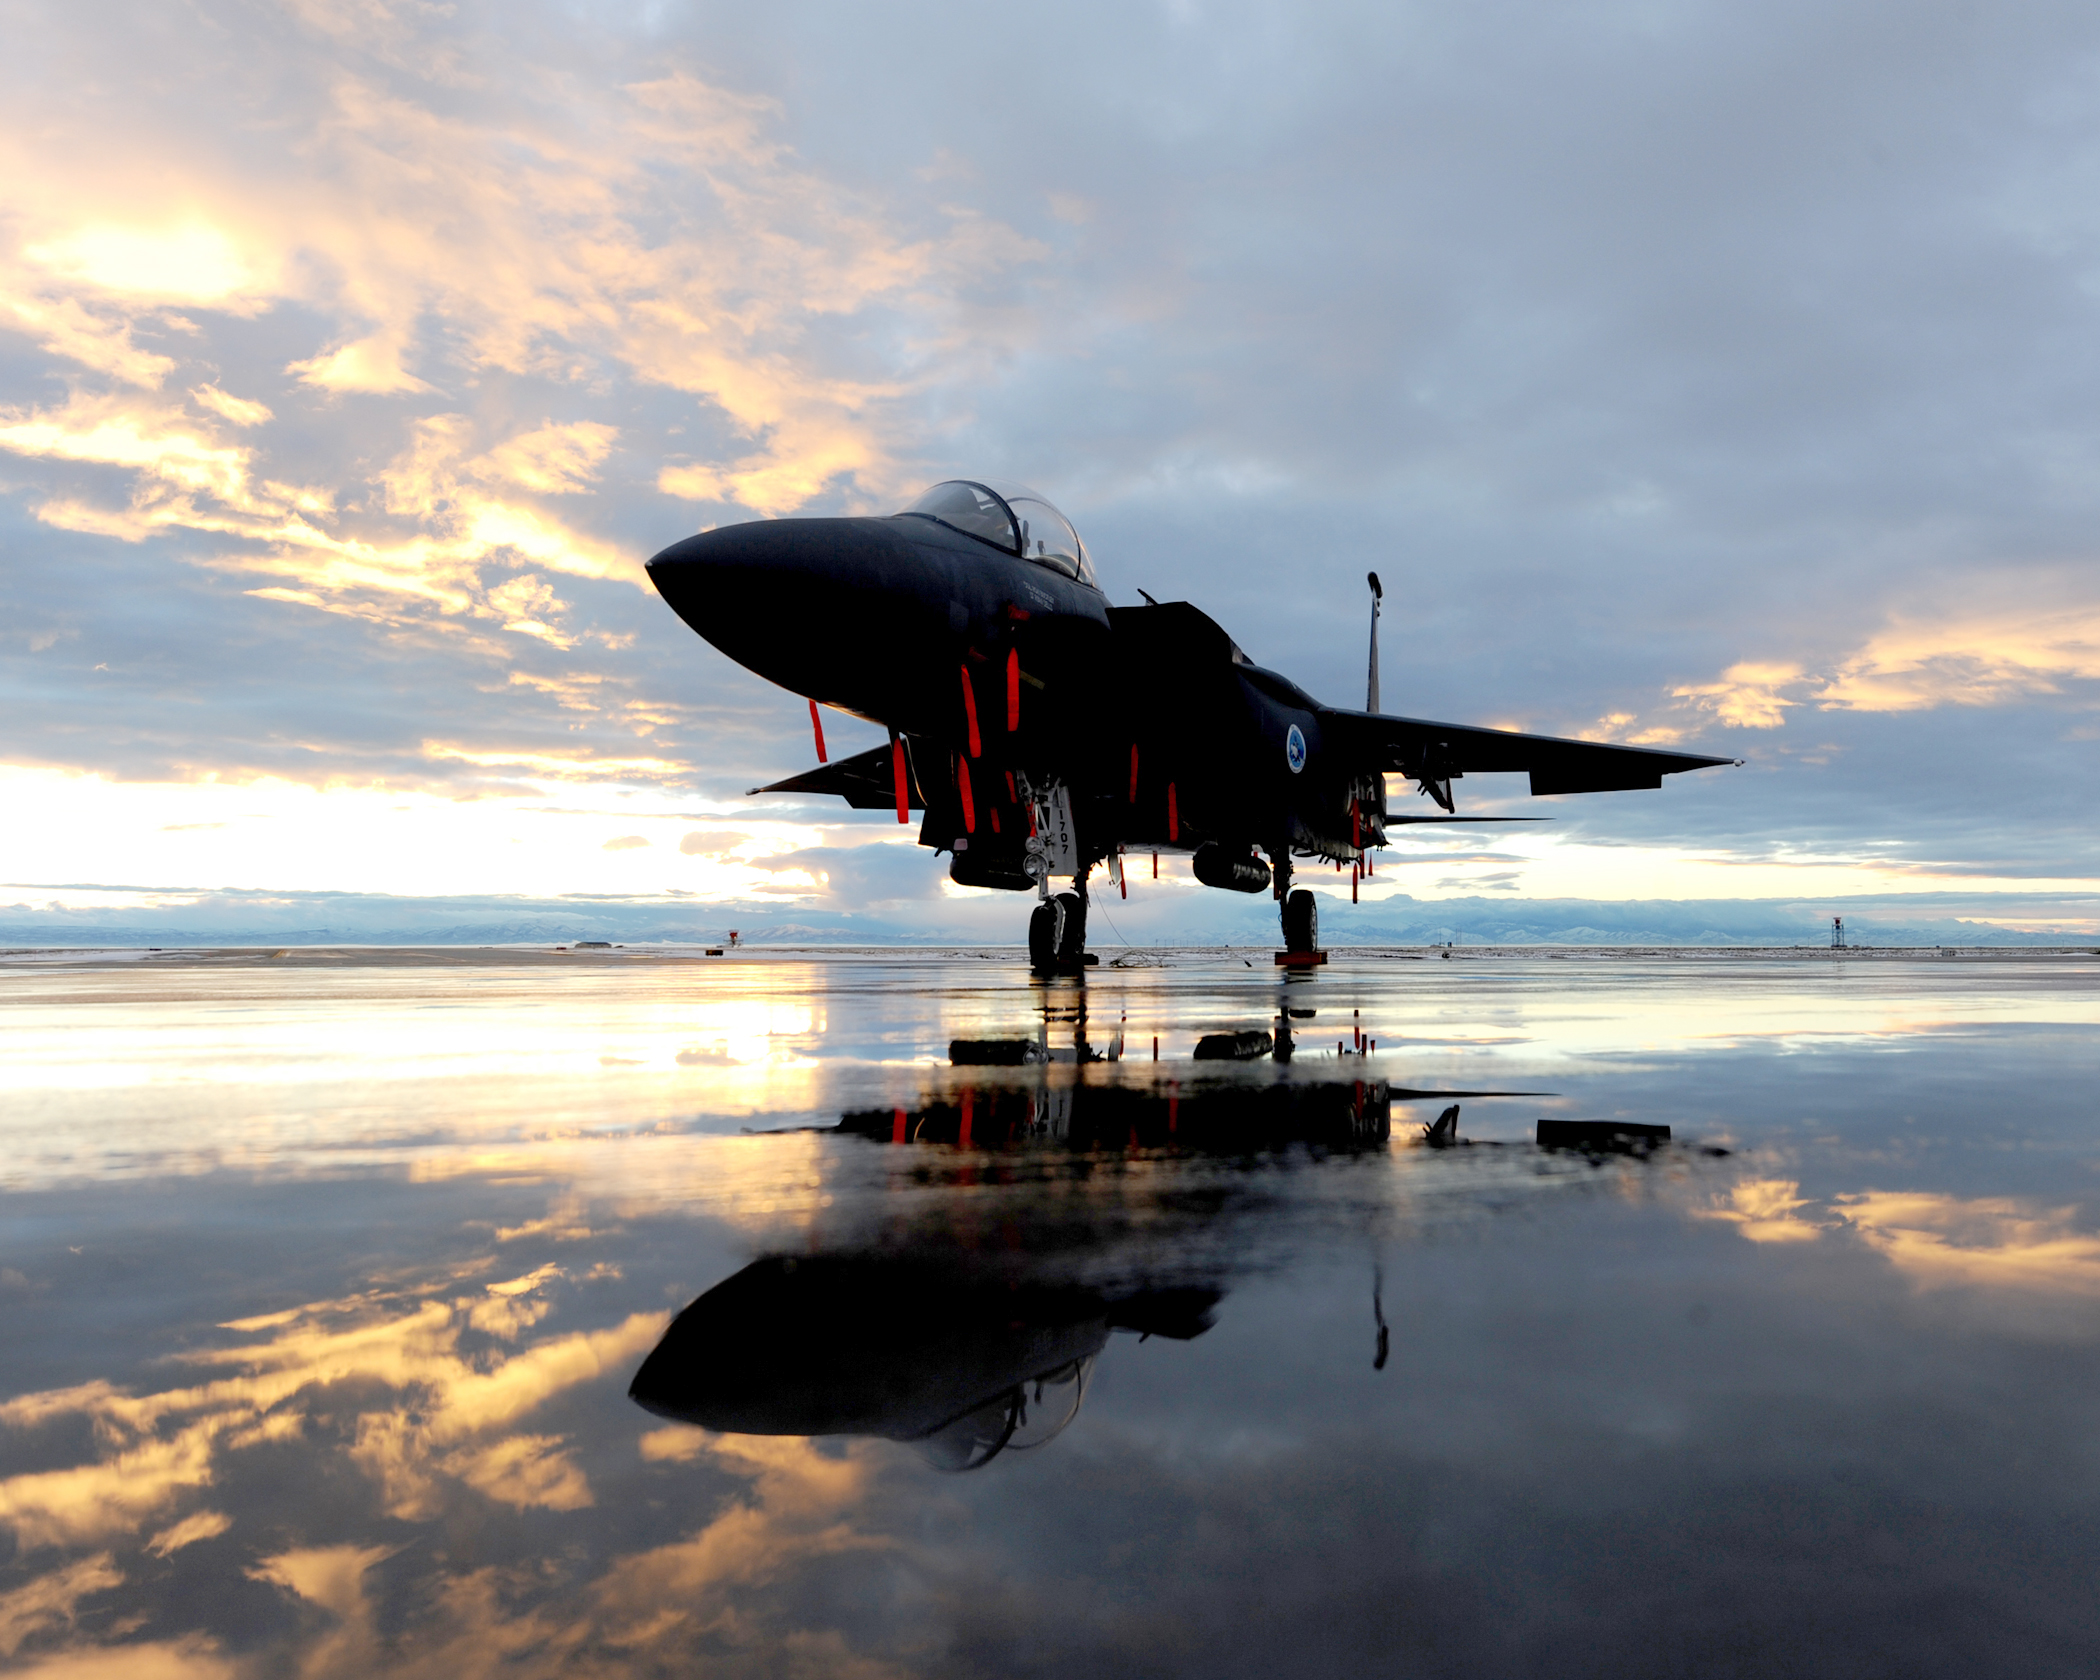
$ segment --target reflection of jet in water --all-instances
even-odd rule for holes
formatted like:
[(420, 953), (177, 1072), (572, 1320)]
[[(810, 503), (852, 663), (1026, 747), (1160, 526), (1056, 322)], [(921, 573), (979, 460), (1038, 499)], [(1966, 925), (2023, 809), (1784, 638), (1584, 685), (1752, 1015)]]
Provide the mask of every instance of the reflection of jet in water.
[[(969, 1199), (918, 1206), (909, 1228), (858, 1233), (844, 1250), (762, 1258), (701, 1296), (679, 1315), (632, 1381), (631, 1398), (654, 1413), (723, 1432), (786, 1435), (865, 1435), (912, 1443), (937, 1467), (965, 1470), (1054, 1437), (1077, 1412), (1093, 1363), (1116, 1330), (1186, 1341), (1208, 1329), (1228, 1279), (1249, 1259), (1250, 1220), (1272, 1236), (1284, 1211), (1264, 1188), (1193, 1187), (1172, 1179), (1091, 1182), (1055, 1174), (1018, 1183), (994, 1203)], [(959, 1045), (962, 1079), (938, 1078), (906, 1107), (845, 1114), (836, 1130), (884, 1142), (1114, 1151), (1133, 1146), (1253, 1160), (1296, 1145), (1337, 1154), (1388, 1143), (1393, 1097), (1415, 1097), (1378, 1081), (1253, 1080), (1242, 1074), (1148, 1080), (1134, 1067), (1115, 1083), (1089, 1084), (1083, 1060), (1055, 1066), (1036, 1059), (1032, 1041)], [(1455, 1109), (1442, 1122), (1442, 1134), (1455, 1136)], [(1387, 1343), (1380, 1313), (1378, 1364)]]
[(1039, 1281), (963, 1260), (837, 1254), (760, 1259), (697, 1299), (680, 1314), (634, 1378), (629, 1395), (650, 1412), (719, 1431), (769, 1435), (865, 1435), (915, 1443), (930, 1462), (943, 1469), (975, 1469), (1003, 1451), (1043, 1444), (1076, 1415), (1093, 1362), (1115, 1330), (1187, 1340), (1208, 1329), (1221, 1289), (1192, 1286), (1121, 1291)]
[[(1165, 1193), (1175, 1206), (1134, 1209), (1123, 1194), (1007, 1198), (994, 1209), (952, 1203), (878, 1244), (860, 1238), (849, 1251), (762, 1258), (700, 1297), (679, 1315), (634, 1378), (630, 1397), (656, 1414), (731, 1433), (869, 1436), (914, 1443), (935, 1466), (963, 1470), (1054, 1437), (1077, 1412), (1092, 1365), (1116, 1330), (1186, 1341), (1208, 1329), (1234, 1263), (1232, 1197), (1189, 1198), (1163, 1185), (1131, 1189), (1130, 1198)], [(1036, 1142), (1092, 1150), (1152, 1144), (1249, 1155), (1300, 1143), (1340, 1150), (1373, 1146), (1390, 1136), (1389, 1100), (1383, 1082), (1167, 1083), (1087, 1084), (1084, 1052), (1058, 1068), (1041, 1059), (1036, 1040), (956, 1046), (968, 1085), (940, 1081), (904, 1107), (845, 1114), (836, 1130), (886, 1142), (945, 1142), (969, 1147)]]
[(988, 1083), (923, 1095), (916, 1106), (848, 1112), (836, 1130), (880, 1141), (945, 1143), (965, 1148), (997, 1148), (1032, 1143), (1056, 1144), (1083, 1151), (1143, 1148), (1226, 1153), (1268, 1152), (1296, 1145), (1337, 1153), (1375, 1147), (1390, 1139), (1392, 1092), (1384, 1080), (1313, 1083), (1284, 1082), (1255, 1086), (1174, 1081), (1150, 1088), (1076, 1081), (1058, 1084)]
[[(1311, 1212), (1322, 1242), (1332, 1242), (1337, 1204), (1320, 1196), (1295, 1204), (1273, 1167), (1280, 1152), (1303, 1147), (1316, 1157), (1389, 1148), (1395, 1102), (1519, 1093), (1414, 1091), (1372, 1079), (1313, 1081), (1280, 1069), (1093, 1068), (1081, 1028), (1075, 1052), (1049, 1052), (1046, 1039), (956, 1042), (951, 1072), (931, 1076), (908, 1105), (845, 1114), (834, 1131), (883, 1143), (953, 1146), (966, 1151), (1044, 1145), (1026, 1172), (1008, 1173), (967, 1154), (919, 1181), (969, 1183), (999, 1194), (907, 1203), (909, 1225), (862, 1229), (837, 1250), (761, 1258), (699, 1297), (678, 1316), (634, 1378), (629, 1395), (649, 1411), (716, 1431), (770, 1435), (862, 1435), (912, 1443), (939, 1468), (975, 1469), (1002, 1452), (1045, 1443), (1076, 1416), (1092, 1366), (1116, 1330), (1187, 1341), (1208, 1329), (1229, 1281)], [(1668, 1140), (1668, 1128), (1610, 1121), (1540, 1122), (1546, 1147), (1646, 1156)], [(1097, 1156), (1129, 1148), (1208, 1157), (1204, 1173), (1099, 1173)], [(1402, 1135), (1429, 1152), (1467, 1149), (1456, 1101)], [(1375, 1368), (1385, 1368), (1391, 1341), (1374, 1268)], [(1377, 1215), (1349, 1214), (1361, 1240)], [(1238, 1158), (1239, 1171), (1217, 1174), (1218, 1157)], [(1536, 1189), (1549, 1179), (1528, 1169), (1522, 1182)]]
[[(1379, 1148), (1391, 1139), (1393, 1103), (1542, 1093), (1411, 1089), (1373, 1078), (1311, 1079), (1233, 1072), (1231, 1064), (1291, 1063), (1299, 1024), (1316, 1016), (1309, 1007), (1281, 1007), (1272, 1027), (1213, 1032), (1199, 1038), (1190, 1061), (1210, 1065), (1185, 1071), (1125, 1059), (1125, 1032), (1119, 1022), (1103, 1051), (1090, 1041), (1084, 1002), (1072, 1009), (1047, 1009), (1035, 1037), (952, 1040), (949, 1059), (957, 1077), (926, 1087), (912, 1104), (847, 1112), (833, 1130), (887, 1143), (945, 1143), (969, 1150), (1046, 1143), (1087, 1151), (1139, 1148), (1227, 1154), (1260, 1154), (1300, 1145), (1322, 1153)], [(1439, 1143), (1457, 1140), (1448, 1115), (1441, 1132), (1425, 1131), (1424, 1138)], [(1071, 1026), (1071, 1048), (1052, 1044), (1052, 1024)], [(1352, 1024), (1359, 1051), (1371, 1042)]]
[[(975, 1149), (1050, 1142), (1083, 1151), (1140, 1148), (1231, 1154), (1266, 1153), (1298, 1145), (1320, 1152), (1347, 1152), (1384, 1146), (1392, 1136), (1394, 1103), (1543, 1093), (1412, 1089), (1371, 1077), (1319, 1080), (1231, 1072), (1230, 1063), (1288, 1062), (1293, 1048), (1290, 1014), (1269, 1030), (1216, 1031), (1197, 1042), (1192, 1062), (1226, 1065), (1181, 1071), (1125, 1062), (1117, 1078), (1092, 1078), (1092, 1065), (1121, 1056), (1120, 1031), (1105, 1058), (1088, 1045), (1083, 1017), (1078, 1022), (1072, 1051), (1050, 1046), (1047, 1030), (1036, 1038), (955, 1040), (949, 1050), (958, 1077), (921, 1093), (915, 1105), (848, 1112), (835, 1130), (891, 1143), (941, 1143)], [(1448, 1116), (1442, 1130), (1425, 1132), (1425, 1141), (1456, 1141)]]

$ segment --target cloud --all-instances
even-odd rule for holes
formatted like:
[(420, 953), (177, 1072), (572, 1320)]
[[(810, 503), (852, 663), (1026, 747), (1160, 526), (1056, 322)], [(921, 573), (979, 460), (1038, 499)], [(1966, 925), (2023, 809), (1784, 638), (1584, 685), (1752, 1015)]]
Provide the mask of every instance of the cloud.
[(1435, 884), (1440, 891), (1474, 891), (1515, 892), (1520, 888), (1523, 879), (1521, 871), (1493, 871), (1482, 874), (1452, 875), (1438, 878)]
[(24, 245), (20, 255), (58, 279), (88, 292), (142, 300), (152, 304), (223, 305), (267, 290), (248, 257), (220, 228), (203, 222), (159, 226), (117, 225), (90, 222), (41, 243)]
[[(1904, 713), (1952, 706), (1990, 708), (2064, 693), (2068, 683), (2100, 681), (2100, 606), (2065, 597), (2067, 579), (2043, 573), (1998, 581), (1994, 593), (2025, 597), (2022, 605), (1905, 606), (1862, 643), (1816, 668), (1797, 662), (1740, 661), (1713, 683), (1674, 685), (1670, 696), (1732, 728), (1775, 730), (1784, 727), (1788, 710), (1808, 705), (1824, 712)], [(1673, 740), (1684, 732), (1664, 726), (1662, 733)]]
[(28, 336), (45, 352), (132, 386), (156, 390), (177, 365), (174, 357), (140, 348), (134, 341), (135, 322), (92, 310), (74, 297), (9, 296), (0, 292), (0, 318)]
[(2026, 607), (1916, 620), (1899, 617), (1842, 660), (1813, 696), (1823, 710), (1902, 712), (1951, 705), (1992, 707), (2039, 695), (2058, 695), (2068, 681), (2100, 681), (2100, 604)]
[[(252, 157), (236, 178), (222, 167), (193, 180), (187, 221), (142, 221), (139, 199), (113, 186), (103, 145), (68, 167), (62, 147), (42, 158), (42, 179), (12, 206), (26, 228), (8, 291), (19, 319), (51, 349), (154, 387), (171, 367), (123, 342), (149, 311), (179, 305), (238, 315), (295, 302), (336, 321), (335, 340), (284, 369), (302, 384), (339, 395), (414, 396), (439, 389), (434, 322), (469, 369), (567, 377), (606, 369), (705, 398), (729, 424), (730, 452), (674, 470), (679, 493), (779, 513), (842, 480), (887, 490), (895, 472), (872, 412), (911, 388), (895, 375), (843, 376), (798, 351), (810, 317), (845, 317), (883, 300), (915, 297), (1041, 254), (1041, 247), (962, 209), (920, 234), (803, 166), (766, 131), (780, 114), (773, 101), (723, 89), (682, 71), (603, 90), (572, 80), (557, 103), (482, 112), (294, 50), (284, 64), (302, 101), (284, 114), (300, 132), (300, 168), (281, 172)], [(616, 432), (601, 420), (550, 424), (498, 448), (485, 464), (527, 489), (572, 494), (592, 479)], [(422, 33), (401, 13), (387, 28)], [(666, 193), (674, 177), (698, 190)]]
[[(123, 468), (135, 475), (129, 503), (122, 510), (76, 496), (55, 497), (37, 510), (46, 522), (138, 542), (169, 529), (209, 532), (257, 545), (218, 551), (200, 562), (216, 570), (261, 573), (287, 580), (255, 594), (399, 624), (441, 625), (462, 615), (565, 646), (572, 640), (552, 623), (566, 606), (538, 575), (503, 577), (502, 572), (530, 563), (577, 576), (646, 583), (632, 557), (580, 535), (534, 509), (475, 489), (464, 474), (469, 431), (459, 416), (439, 416), (417, 423), (411, 447), (378, 475), (388, 512), (405, 516), (418, 529), (389, 537), (338, 515), (334, 492), (254, 478), (255, 446), (223, 441), (180, 410), (122, 396), (89, 397), (77, 393), (60, 408), (0, 414), (0, 448), (26, 456)], [(531, 434), (518, 460), (578, 460), (577, 449)]]
[(751, 835), (736, 831), (712, 831), (692, 830), (680, 839), (678, 850), (682, 856), (725, 857), (750, 841)]
[[(471, 734), (508, 709), (479, 697), (508, 682), (592, 721), (576, 733), (681, 731), (693, 717), (690, 643), (625, 657), (659, 605), (638, 562), (691, 521), (653, 487), (667, 462), (777, 512), (814, 493), (885, 497), (916, 470), (897, 466), (895, 409), (934, 374), (906, 344), (958, 309), (958, 291), (1040, 253), (972, 208), (896, 202), (807, 165), (780, 137), (783, 108), (646, 55), (615, 77), (521, 64), (514, 39), (465, 42), (474, 27), (434, 8), (310, 8), (246, 38), (252, 63), (271, 63), (225, 111), (150, 92), (91, 118), (79, 99), (39, 106), (37, 152), (0, 138), (0, 324), (41, 347), (36, 378), (0, 393), (0, 449), (16, 468), (9, 491), (51, 533), (139, 551), (85, 632), (103, 649), (112, 618), (200, 619), (183, 642), (148, 638), (155, 660), (198, 665), (175, 710), (149, 709), (151, 728), (59, 730), (108, 743), (159, 737), (147, 754), (206, 772), (272, 738), (325, 777), (343, 772), (347, 728), (411, 693)], [(167, 45), (175, 75), (223, 83), (209, 31)], [(248, 729), (182, 715), (238, 689), (256, 702)], [(468, 100), (437, 66), (506, 61)], [(308, 690), (310, 729), (294, 731), (270, 687)], [(202, 648), (240, 645), (241, 684), (214, 678)], [(96, 33), (55, 27), (46, 43), (61, 56)], [(372, 662), (420, 668), (408, 681), (373, 680)], [(36, 585), (55, 599), (79, 599), (55, 572)], [(169, 563), (206, 573), (198, 588), (173, 581)], [(653, 755), (669, 774), (692, 774), (674, 750)], [(336, 704), (346, 679), (366, 697), (357, 707)], [(643, 664), (671, 675), (638, 694)], [(591, 584), (635, 590), (632, 607)]]
[(608, 851), (622, 851), (647, 847), (651, 843), (645, 836), (629, 835), (612, 838), (604, 842), (602, 849)]
[(617, 427), (588, 421), (561, 425), (550, 423), (534, 431), (517, 435), (489, 452), (476, 464), (481, 475), (512, 483), (529, 490), (551, 494), (582, 493), (593, 484), (618, 435)]
[(1671, 690), (1672, 695), (1711, 713), (1730, 728), (1776, 729), (1785, 725), (1785, 710), (1802, 702), (1786, 696), (1781, 690), (1804, 680), (1799, 665), (1743, 662), (1730, 667), (1716, 683), (1678, 686)]
[(135, 472), (139, 486), (132, 503), (134, 541), (159, 523), (178, 523), (211, 516), (195, 512), (194, 497), (221, 504), (223, 511), (268, 516), (286, 511), (255, 495), (248, 478), (252, 449), (222, 442), (179, 410), (121, 396), (93, 397), (76, 392), (62, 408), (0, 413), (0, 448), (19, 455), (68, 462), (115, 466)]
[(429, 392), (436, 388), (409, 372), (402, 364), (411, 347), (407, 334), (399, 332), (372, 334), (321, 355), (289, 363), (285, 371), (297, 375), (302, 382), (336, 394), (409, 394)]
[(610, 779), (638, 782), (662, 779), (683, 781), (688, 767), (681, 762), (644, 756), (606, 757), (583, 752), (567, 753), (541, 752), (528, 749), (476, 748), (434, 740), (422, 743), (422, 754), (428, 758), (516, 772), (551, 781), (603, 782)]
[[(1279, 37), (1252, 11), (1210, 13), (1200, 53), (1178, 14), (1079, 7), (1049, 44), (1013, 20), (914, 35), (910, 70), (953, 96), (896, 107), (897, 30), (823, 0), (806, 35), (756, 13), (728, 33), (684, 13), (578, 28), (566, 12), (315, 3), (238, 16), (209, 0), (194, 31), (127, 33), (84, 11), (38, 17), (0, 78), (19, 120), (0, 139), (0, 329), (10, 344), (0, 542), (39, 561), (9, 574), (9, 622), (63, 635), (9, 693), (18, 759), (168, 781), (265, 772), (334, 787), (400, 779), (472, 793), (537, 764), (575, 784), (636, 775), (722, 796), (800, 764), (797, 705), (697, 643), (648, 591), (639, 561), (693, 527), (760, 513), (883, 511), (929, 479), (969, 470), (1038, 481), (1077, 517), (1119, 603), (1138, 585), (1198, 601), (1259, 657), (1332, 700), (1360, 694), (1363, 570), (1388, 580), (1387, 703), (1409, 713), (1696, 747), (1743, 729), (1759, 774), (1559, 807), (1560, 832), (1753, 849), (1776, 817), (1864, 851), (1978, 860), (2048, 849), (2067, 873), (2095, 871), (2084, 764), (2060, 717), (2088, 703), (2094, 637), (2083, 563), (2100, 497), (2090, 473), (2081, 118), (2075, 67), (2100, 26), (2068, 16), (1907, 23), (1911, 51), (1890, 60), (1836, 14), (1684, 15), (1660, 33), (1608, 6), (1597, 27), (1508, 32), (1491, 16), (1331, 6)], [(2016, 758), (2021, 817), (1930, 796), (1957, 713), (1988, 721)], [(786, 856), (830, 841), (813, 803), (761, 849)], [(1012, 108), (1068, 112), (1053, 132), (1005, 121)]]
[(832, 900), (859, 908), (873, 909), (898, 902), (937, 899), (946, 880), (937, 859), (914, 844), (874, 841), (852, 846), (821, 846), (743, 860), (763, 878), (754, 890), (767, 894)]
[(261, 402), (236, 397), (210, 383), (191, 389), (192, 398), (231, 424), (240, 427), (252, 427), (269, 422), (275, 417), (269, 407)]

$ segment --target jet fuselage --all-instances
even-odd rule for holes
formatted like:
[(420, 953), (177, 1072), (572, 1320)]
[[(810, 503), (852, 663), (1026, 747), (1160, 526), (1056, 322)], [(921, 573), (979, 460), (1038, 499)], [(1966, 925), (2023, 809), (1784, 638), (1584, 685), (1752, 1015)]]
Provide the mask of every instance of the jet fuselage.
[(1098, 860), (1120, 847), (1191, 850), (1221, 840), (1237, 855), (1284, 847), (1339, 857), (1382, 840), (1383, 777), (1346, 772), (1323, 755), (1317, 702), (1280, 675), (1255, 668), (1212, 621), (1187, 604), (1113, 609), (1098, 588), (920, 516), (789, 519), (718, 528), (671, 546), (648, 564), (658, 590), (690, 626), (729, 656), (779, 686), (893, 729), (909, 743), (912, 804), (928, 811), (921, 839), (946, 852), (962, 839), (956, 876), (1005, 875), (985, 884), (1031, 885), (1018, 866), (1029, 819), (1022, 793), (1055, 784), (1068, 790), (1082, 852)]
[[(1284, 676), (1255, 665), (1217, 624), (1187, 602), (1113, 608), (1096, 585), (1085, 547), (1064, 516), (1034, 490), (950, 479), (895, 516), (761, 521), (715, 529), (674, 544), (648, 563), (655, 585), (687, 624), (732, 658), (781, 687), (888, 727), (891, 744), (753, 791), (839, 795), (858, 808), (923, 809), (920, 843), (953, 855), (951, 877), (965, 885), (1047, 889), (1052, 876), (1071, 876), (1070, 917), (1082, 938), (1086, 872), (1130, 849), (1189, 850), (1203, 883), (1251, 893), (1275, 886), (1291, 952), (1311, 952), (1317, 928), (1312, 895), (1287, 891), (1293, 856), (1367, 863), (1391, 822), (1524, 820), (1456, 816), (1451, 784), (1469, 771), (1528, 773), (1534, 796), (1660, 787), (1664, 776), (1729, 761), (1693, 754), (1550, 737), (1324, 706)], [(1443, 815), (1387, 817), (1387, 775), (1412, 779)], [(1059, 912), (1030, 939), (1076, 960)], [(1375, 616), (1369, 692), (1376, 695)]]

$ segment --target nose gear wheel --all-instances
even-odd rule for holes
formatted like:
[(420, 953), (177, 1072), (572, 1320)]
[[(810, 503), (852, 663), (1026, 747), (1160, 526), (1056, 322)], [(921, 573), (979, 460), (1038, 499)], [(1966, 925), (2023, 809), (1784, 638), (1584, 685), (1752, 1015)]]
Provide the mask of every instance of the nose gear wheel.
[(1029, 952), (1031, 969), (1038, 974), (1052, 974), (1057, 970), (1064, 941), (1066, 912), (1064, 894), (1036, 905), (1032, 913), (1029, 926)]

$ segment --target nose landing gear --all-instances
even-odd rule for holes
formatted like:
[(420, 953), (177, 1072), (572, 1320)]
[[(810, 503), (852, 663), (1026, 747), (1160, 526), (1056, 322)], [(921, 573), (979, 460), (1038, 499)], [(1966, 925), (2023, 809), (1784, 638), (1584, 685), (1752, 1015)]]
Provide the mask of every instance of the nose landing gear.
[(1039, 975), (1077, 972), (1097, 960), (1086, 952), (1087, 900), (1080, 891), (1065, 891), (1045, 900), (1032, 911), (1029, 929), (1030, 970)]

